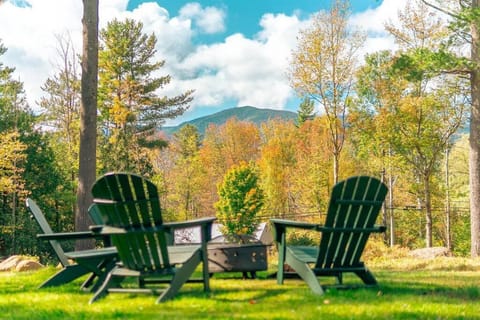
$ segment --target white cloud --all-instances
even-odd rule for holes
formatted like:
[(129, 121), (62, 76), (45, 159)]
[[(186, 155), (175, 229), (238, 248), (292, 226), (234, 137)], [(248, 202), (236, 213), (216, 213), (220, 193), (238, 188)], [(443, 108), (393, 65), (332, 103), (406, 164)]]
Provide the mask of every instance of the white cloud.
[[(157, 59), (166, 60), (165, 66), (159, 73), (172, 75), (172, 83), (162, 90), (161, 95), (174, 95), (189, 89), (195, 89), (195, 97), (191, 108), (222, 106), (233, 101), (238, 105), (252, 105), (257, 107), (284, 108), (295, 95), (289, 85), (286, 73), (291, 52), (296, 45), (297, 31), (309, 22), (294, 15), (264, 13), (259, 23), (261, 30), (251, 39), (239, 33), (229, 35), (223, 41), (211, 44), (195, 45), (193, 39), (201, 33), (217, 33), (225, 31), (225, 12), (223, 8), (203, 7), (197, 3), (189, 3), (181, 9), (178, 16), (172, 16), (156, 2), (146, 2), (131, 11), (126, 11), (128, 0), (101, 0), (99, 9), (101, 29), (114, 18), (122, 20), (128, 17), (142, 22), (146, 33), (154, 33), (157, 37)], [(69, 32), (77, 52), (81, 52), (82, 31), (81, 18), (83, 10), (82, 2), (78, 0), (26, 0), (30, 6), (15, 7), (12, 1), (0, 5), (0, 38), (8, 49), (7, 53), (0, 57), (3, 64), (17, 69), (15, 76), (24, 82), (27, 96), (33, 107), (42, 95), (40, 88), (44, 81), (55, 72), (53, 65), (57, 56), (55, 34)], [(367, 41), (366, 52), (393, 47), (393, 42), (383, 31), (383, 21), (389, 17), (396, 18), (398, 7), (407, 0), (386, 0), (376, 9), (352, 16), (352, 25), (360, 25), (372, 35)]]
[(349, 22), (351, 27), (366, 32), (368, 36), (364, 45), (359, 52), (359, 56), (362, 57), (366, 54), (384, 50), (395, 50), (396, 46), (393, 36), (387, 33), (385, 29), (385, 24), (387, 23), (395, 25), (399, 25), (398, 16), (398, 12), (404, 9), (408, 0), (383, 0), (382, 4), (375, 9), (369, 9), (363, 12), (353, 14)]
[(182, 69), (190, 71), (184, 73), (189, 75), (191, 79), (184, 79), (184, 83), (193, 86), (196, 90), (196, 97), (193, 106), (209, 106), (234, 99), (238, 106), (245, 105), (251, 105), (259, 107), (284, 108), (287, 100), (292, 96), (292, 92), (285, 77), (285, 70), (289, 51), (282, 50), (281, 42), (277, 39), (277, 33), (271, 42), (269, 38), (265, 38), (261, 41), (249, 39), (240, 34), (235, 34), (225, 39), (223, 43), (200, 47), (181, 64)]
[(215, 7), (210, 7), (202, 8), (199, 3), (187, 3), (180, 11), (180, 19), (184, 19), (193, 20), (201, 31), (205, 33), (212, 34), (221, 32), (225, 31), (225, 12), (222, 10)]
[(377, 34), (384, 35), (385, 31), (384, 26), (386, 22), (390, 22), (398, 25), (398, 12), (404, 8), (409, 0), (383, 0), (382, 4), (375, 9), (370, 9), (363, 12), (357, 13), (352, 15), (351, 20), (351, 25), (355, 26), (364, 30), (371, 34)]
[[(72, 35), (80, 33), (81, 29), (81, 21), (82, 3), (76, 0), (29, 0), (28, 6), (24, 4), (18, 8), (8, 1), (0, 6), (0, 38), (8, 51), (1, 59), (5, 65), (17, 68), (14, 77), (24, 82), (24, 87), (31, 102), (38, 100), (41, 94), (40, 86), (50, 73), (52, 60), (56, 55), (56, 44), (55, 35), (71, 32)], [(53, 18), (52, 13), (57, 13)]]

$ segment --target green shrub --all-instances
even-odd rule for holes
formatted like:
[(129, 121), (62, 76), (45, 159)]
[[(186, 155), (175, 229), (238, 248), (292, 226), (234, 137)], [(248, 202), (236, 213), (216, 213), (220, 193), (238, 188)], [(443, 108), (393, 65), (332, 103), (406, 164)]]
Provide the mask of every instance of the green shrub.
[(255, 231), (257, 226), (256, 217), (257, 213), (262, 209), (264, 197), (263, 193), (258, 184), (258, 175), (253, 164), (244, 163), (233, 167), (226, 173), (223, 181), (218, 187), (219, 200), (215, 205), (218, 221), (223, 226), (222, 231), (225, 235), (250, 235)]

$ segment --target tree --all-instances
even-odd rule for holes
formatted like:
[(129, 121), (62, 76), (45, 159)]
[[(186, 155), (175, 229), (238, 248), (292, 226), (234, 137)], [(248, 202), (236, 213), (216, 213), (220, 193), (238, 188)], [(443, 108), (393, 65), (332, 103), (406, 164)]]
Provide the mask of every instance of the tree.
[[(98, 0), (83, 0), (83, 17), (82, 21), (83, 29), (83, 45), (81, 65), (82, 70), (81, 81), (80, 129), (79, 160), (79, 166), (77, 196), (77, 205), (75, 215), (75, 226), (76, 230), (87, 230), (89, 225), (91, 224), (87, 212), (93, 200), (90, 190), (96, 178), (96, 141), (97, 127), (96, 123), (97, 119), (98, 49), (98, 8), (99, 4)], [(77, 250), (91, 247), (93, 243), (78, 241), (76, 247)]]
[(221, 182), (225, 174), (229, 168), (242, 162), (255, 162), (260, 156), (261, 139), (259, 129), (254, 123), (246, 121), (239, 121), (235, 118), (230, 118), (225, 124), (218, 126), (211, 124), (207, 129), (202, 144), (199, 151), (200, 161), (205, 171), (206, 178), (204, 182), (202, 195), (204, 203), (213, 203), (217, 201), (218, 196), (216, 188), (217, 184)]
[(401, 119), (394, 128), (400, 132), (397, 139), (393, 139), (393, 147), (414, 170), (414, 176), (419, 178), (418, 182), (420, 189), (416, 192), (421, 200), (422, 207), (425, 211), (426, 217), (426, 246), (430, 248), (433, 244), (432, 237), (433, 224), (432, 215), (432, 179), (434, 174), (439, 172), (440, 168), (440, 161), (443, 157), (443, 153), (450, 139), (462, 122), (465, 114), (465, 109), (461, 107), (458, 109), (450, 107), (454, 104), (444, 96), (443, 101), (438, 98), (426, 97), (421, 97), (403, 98), (396, 112), (397, 119)]
[[(203, 174), (203, 169), (200, 163), (199, 157), (200, 135), (197, 128), (193, 125), (187, 124), (180, 129), (180, 131), (174, 134), (173, 140), (169, 145), (169, 149), (173, 149), (175, 166), (172, 170), (171, 179), (169, 185), (171, 186), (170, 203), (176, 202), (175, 208), (171, 208), (177, 217), (181, 217), (187, 220), (199, 217), (203, 212), (200, 200), (203, 188), (201, 183)], [(177, 201), (172, 201), (174, 199)]]
[(355, 87), (357, 94), (357, 99), (349, 115), (349, 121), (352, 125), (350, 137), (355, 150), (355, 155), (361, 163), (367, 162), (371, 174), (381, 172), (384, 179), (388, 182), (389, 194), (383, 214), (384, 223), (389, 225), (389, 242), (391, 246), (395, 246), (395, 237), (396, 233), (394, 211), (394, 196), (395, 182), (406, 169), (403, 161), (394, 151), (390, 139), (397, 133), (388, 125), (396, 119), (390, 117), (402, 92), (406, 91), (406, 81), (396, 76), (392, 72), (394, 60), (393, 53), (386, 51), (373, 53), (365, 56), (365, 63), (356, 73), (357, 81)]
[(295, 146), (295, 157), (296, 163), (292, 175), (293, 184), (291, 193), (295, 194), (296, 206), (300, 214), (314, 214), (316, 222), (322, 221), (320, 216), (327, 208), (328, 201), (332, 184), (332, 165), (330, 148), (328, 142), (329, 132), (328, 119), (324, 116), (317, 116), (312, 121), (308, 121), (298, 128), (297, 139)]
[(145, 174), (149, 171), (146, 150), (155, 147), (163, 146), (166, 144), (155, 136), (156, 130), (165, 120), (180, 115), (188, 108), (188, 104), (192, 101), (192, 89), (173, 97), (159, 97), (157, 90), (167, 85), (171, 80), (171, 76), (152, 77), (164, 65), (165, 61), (152, 61), (155, 57), (156, 38), (154, 34), (149, 35), (143, 34), (143, 24), (130, 19), (121, 22), (115, 19), (111, 22), (100, 32), (101, 46), (99, 61), (100, 74), (99, 83), (99, 102), (102, 138), (101, 143), (101, 157), (104, 170), (136, 171)]
[(299, 106), (298, 115), (298, 125), (301, 126), (305, 121), (313, 119), (315, 115), (314, 110), (314, 101), (312, 100), (308, 97), (306, 97), (301, 103)]
[(273, 217), (283, 217), (295, 215), (296, 207), (296, 199), (293, 190), (293, 181), (295, 177), (296, 154), (295, 153), (298, 140), (296, 126), (291, 122), (287, 122), (280, 120), (272, 120), (262, 124), (261, 130), (264, 141), (261, 147), (261, 157), (258, 163), (260, 171), (261, 185), (265, 195), (265, 210)]
[[(15, 69), (5, 66), (0, 62), (0, 159), (0, 224), (1, 228), (0, 237), (0, 253), (8, 248), (14, 253), (17, 249), (18, 209), (19, 200), (25, 193), (24, 186), (23, 173), (24, 169), (23, 164), (26, 158), (24, 151), (27, 147), (21, 140), (21, 132), (25, 125), (27, 116), (28, 107), (25, 100), (22, 83), (11, 78)], [(0, 56), (4, 54), (7, 50), (0, 41)]]
[[(387, 25), (387, 30), (393, 34), (404, 51), (396, 63), (397, 68), (406, 71), (409, 82), (413, 84), (412, 96), (416, 95), (415, 99), (427, 102), (416, 108), (418, 114), (416, 122), (417, 128), (422, 128), (421, 134), (416, 129), (418, 142), (416, 144), (415, 152), (404, 152), (405, 159), (413, 166), (417, 174), (423, 181), (423, 199), (422, 204), (426, 212), (426, 247), (432, 246), (432, 231), (431, 192), (430, 188), (431, 178), (434, 172), (438, 172), (439, 161), (447, 148), (450, 139), (457, 130), (464, 122), (467, 115), (463, 79), (438, 71), (438, 65), (446, 66), (445, 61), (452, 63), (449, 44), (445, 39), (448, 34), (448, 30), (445, 21), (435, 14), (421, 1), (416, 1), (417, 7), (410, 4), (406, 8), (404, 14), (400, 14), (399, 17), (403, 25), (403, 30)], [(441, 54), (432, 56), (431, 52), (438, 52)], [(459, 63), (454, 63), (448, 67), (457, 66)]]
[[(26, 157), (24, 164), (23, 180), (25, 181), (25, 194), (35, 200), (40, 207), (50, 209), (45, 211), (46, 218), (49, 222), (53, 230), (74, 231), (74, 204), (75, 200), (70, 191), (64, 189), (70, 185), (65, 180), (64, 172), (57, 161), (58, 154), (51, 143), (52, 139), (51, 132), (33, 129), (23, 131), (22, 141), (27, 147), (25, 151)], [(19, 223), (17, 254), (21, 253), (39, 256), (44, 263), (53, 252), (48, 242), (38, 241), (36, 234), (38, 233), (37, 224), (32, 220), (28, 214), (22, 214)], [(23, 200), (20, 208), (26, 209)], [(39, 117), (35, 120), (40, 121)]]
[[(53, 195), (58, 182), (58, 176), (51, 153), (50, 149), (43, 134), (35, 128), (36, 118), (28, 105), (23, 88), (23, 82), (11, 79), (15, 68), (10, 68), (0, 63), (0, 184), (0, 224), (1, 228), (0, 237), (0, 255), (7, 255), (31, 252), (37, 242), (34, 235), (28, 215), (24, 214), (25, 208), (22, 199), (40, 189), (43, 194)], [(0, 42), (0, 56), (7, 50)], [(42, 171), (35, 171), (38, 167), (42, 167)]]
[(16, 181), (19, 177), (18, 169), (16, 164), (25, 159), (25, 157), (22, 153), (26, 147), (23, 143), (18, 140), (18, 132), (10, 132), (6, 133), (4, 132), (0, 137), (0, 194), (13, 193), (16, 189)]
[[(76, 194), (76, 187), (78, 172), (79, 135), (80, 115), (80, 76), (77, 69), (78, 65), (77, 56), (70, 38), (61, 35), (57, 36), (59, 60), (57, 67), (57, 72), (52, 78), (48, 78), (41, 89), (47, 94), (40, 101), (40, 106), (44, 109), (43, 116), (46, 125), (51, 128), (51, 141), (52, 149), (56, 151), (56, 161), (58, 166), (64, 173), (64, 185), (69, 197), (73, 198)], [(72, 201), (72, 213), (74, 210), (74, 201)]]
[(241, 164), (231, 167), (225, 176), (223, 181), (218, 187), (219, 201), (215, 203), (218, 221), (223, 227), (222, 233), (226, 235), (251, 235), (256, 229), (257, 224), (256, 217), (257, 213), (261, 210), (263, 203), (263, 195), (262, 191), (259, 187), (257, 174), (255, 168), (252, 164), (242, 163)]
[[(469, 155), (469, 139), (468, 134), (464, 133), (455, 140), (448, 153), (448, 168), (445, 168), (444, 174), (449, 176), (449, 191), (451, 201), (449, 206), (451, 225), (451, 232), (450, 234), (452, 246), (452, 250), (457, 254), (464, 256), (470, 254), (470, 216), (468, 208), (469, 206), (469, 167), (468, 163)], [(445, 233), (444, 237), (448, 240), (449, 234)]]
[(356, 67), (356, 54), (363, 44), (365, 37), (362, 33), (352, 31), (348, 29), (348, 22), (349, 14), (348, 1), (335, 0), (332, 7), (328, 13), (322, 12), (313, 17), (312, 27), (300, 31), (297, 47), (293, 53), (289, 73), (291, 85), (301, 96), (307, 96), (319, 103), (327, 117), (330, 135), (329, 140), (333, 157), (333, 177), (334, 183), (338, 182), (340, 154), (345, 140), (346, 116), (349, 103), (352, 93), (352, 87), (354, 80), (354, 71)]
[[(12, 251), (11, 253), (15, 253), (17, 248), (17, 235), (18, 221), (17, 209), (18, 199), (25, 195), (25, 183), (22, 176), (24, 169), (22, 165), (26, 158), (24, 151), (27, 147), (19, 139), (19, 134), (16, 130), (11, 132), (3, 132), (0, 138), (0, 192), (4, 197), (11, 196), (10, 212), (2, 212), (5, 220), (0, 224), (2, 227), (2, 236), (0, 239), (0, 250), (2, 241), (8, 241), (4, 238), (10, 237), (9, 245)], [(12, 219), (7, 219), (6, 215), (10, 213)], [(3, 201), (5, 206), (5, 201)]]
[[(400, 29), (387, 24), (386, 28), (395, 38), (400, 50), (391, 65), (390, 78), (385, 78), (385, 74), (377, 73), (385, 66), (377, 64), (377, 69), (369, 68), (372, 74), (364, 73), (366, 79), (358, 83), (367, 83), (376, 76), (384, 76), (376, 81), (389, 81), (382, 86), (373, 81), (374, 87), (383, 91), (377, 92), (374, 116), (383, 119), (384, 127), (387, 131), (385, 136), (379, 133), (398, 156), (412, 168), (413, 177), (418, 180), (418, 189), (413, 190), (418, 196), (421, 207), (425, 211), (426, 223), (425, 229), (426, 247), (433, 246), (432, 237), (433, 224), (432, 215), (432, 178), (439, 170), (444, 151), (451, 137), (464, 122), (466, 115), (466, 102), (462, 100), (463, 96), (461, 81), (448, 75), (439, 73), (431, 68), (431, 62), (425, 53), (440, 48), (447, 33), (445, 24), (437, 17), (429, 12), (428, 8), (418, 2), (417, 8), (409, 4), (403, 13), (399, 14), (401, 25)], [(396, 101), (392, 102), (392, 87), (397, 92)], [(368, 93), (368, 89), (363, 88), (359, 93)]]
[(190, 124), (186, 124), (176, 133), (174, 133), (174, 138), (177, 143), (179, 150), (180, 154), (183, 158), (187, 158), (195, 156), (198, 152), (201, 144), (200, 139), (200, 135), (198, 129), (194, 126)]
[(447, 6), (451, 2), (421, 0), (422, 2), (454, 18), (454, 24), (452, 25), (456, 31), (457, 39), (463, 40), (460, 45), (467, 44), (470, 46), (470, 63), (467, 68), (461, 70), (455, 68), (457, 72), (469, 75), (471, 94), (470, 131), (469, 181), (470, 185), (471, 254), (472, 258), (480, 256), (480, 153), (480, 17), (479, 13), (480, 7), (480, 0), (465, 1), (461, 1), (457, 7)]
[[(23, 84), (20, 82), (12, 79), (12, 75), (15, 69), (4, 65), (0, 61), (0, 132), (11, 129), (17, 126), (19, 119), (19, 110), (25, 107), (25, 99), (23, 93)], [(7, 51), (7, 49), (0, 40), (0, 57)]]

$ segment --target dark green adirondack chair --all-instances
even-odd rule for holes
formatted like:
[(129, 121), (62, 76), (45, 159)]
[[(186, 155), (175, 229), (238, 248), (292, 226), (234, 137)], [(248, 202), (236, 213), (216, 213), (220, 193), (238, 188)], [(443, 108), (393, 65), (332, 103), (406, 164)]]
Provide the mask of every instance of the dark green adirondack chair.
[[(106, 274), (115, 264), (115, 260), (117, 252), (115, 247), (110, 247), (88, 250), (65, 252), (60, 241), (84, 239), (91, 239), (95, 236), (91, 231), (79, 232), (54, 233), (47, 221), (43, 213), (34, 200), (26, 198), (26, 206), (39, 225), (43, 233), (36, 236), (44, 240), (48, 240), (63, 268), (39, 286), (44, 287), (63, 285), (70, 282), (86, 274), (91, 274), (80, 288), (85, 289), (91, 286), (96, 281), (102, 283)], [(77, 263), (71, 262), (70, 259), (77, 261)], [(96, 216), (92, 212), (91, 215)], [(93, 286), (93, 290), (97, 288)]]
[[(323, 294), (324, 291), (317, 277), (322, 276), (336, 276), (338, 287), (348, 287), (343, 284), (343, 273), (353, 273), (361, 279), (366, 287), (377, 285), (377, 280), (361, 260), (361, 257), (370, 234), (377, 232), (383, 232), (387, 229), (383, 226), (374, 225), (387, 193), (387, 188), (382, 182), (375, 178), (366, 176), (360, 176), (347, 179), (338, 183), (333, 188), (324, 225), (278, 219), (271, 219), (274, 229), (279, 258), (278, 263), (277, 282), (282, 285), (286, 276), (284, 268), (285, 264), (295, 271), (294, 274), (300, 276), (316, 294)], [(294, 228), (316, 231), (321, 233), (319, 246), (299, 246), (286, 244), (287, 230)]]
[[(150, 293), (159, 294), (157, 303), (174, 297), (180, 289), (191, 277), (196, 268), (202, 263), (203, 270), (202, 277), (199, 281), (203, 282), (204, 291), (209, 291), (209, 279), (207, 249), (207, 242), (211, 237), (211, 227), (215, 218), (205, 218), (182, 222), (168, 223), (163, 222), (161, 208), (157, 188), (152, 182), (140, 176), (126, 173), (108, 173), (97, 180), (92, 187), (92, 196), (106, 226), (97, 232), (110, 235), (112, 243), (117, 247), (120, 261), (115, 268), (110, 271), (104, 283), (90, 300), (91, 303), (110, 292)], [(174, 229), (180, 229), (200, 226), (202, 238), (200, 244), (171, 246)], [(127, 277), (138, 277), (138, 287), (120, 287), (120, 283)]]

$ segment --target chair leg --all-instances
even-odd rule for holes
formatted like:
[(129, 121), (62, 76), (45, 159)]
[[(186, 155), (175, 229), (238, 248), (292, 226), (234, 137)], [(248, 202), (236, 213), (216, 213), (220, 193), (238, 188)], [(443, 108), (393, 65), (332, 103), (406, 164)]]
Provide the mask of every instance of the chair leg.
[(105, 258), (97, 263), (96, 268), (91, 265), (87, 268), (93, 272), (82, 285), (80, 289), (85, 290), (92, 286), (90, 289), (91, 292), (95, 292), (104, 281), (107, 274), (115, 267), (116, 263), (116, 259), (112, 258)]
[(117, 263), (116, 259), (109, 259), (104, 261), (103, 261), (100, 268), (101, 272), (100, 273), (96, 275), (98, 279), (95, 282), (91, 290), (92, 292), (96, 292), (101, 285), (103, 284), (108, 274), (113, 270)]
[(367, 285), (377, 285), (377, 283), (376, 279), (372, 273), (367, 269), (366, 270), (366, 267), (364, 271), (355, 271), (355, 274)]
[(83, 283), (81, 286), (81, 290), (86, 290), (94, 283), (97, 276), (95, 273), (92, 273)]
[(277, 284), (283, 284), (284, 280), (284, 276), (285, 258), (285, 250), (284, 246), (280, 246), (279, 244), (278, 249), (278, 257)]
[(57, 286), (65, 284), (70, 282), (92, 271), (78, 264), (73, 264), (75, 265), (70, 265), (65, 267), (61, 270), (55, 274), (39, 286), (41, 288), (53, 286)]
[(116, 269), (112, 269), (107, 275), (105, 279), (99, 288), (95, 293), (93, 297), (90, 299), (89, 304), (91, 304), (95, 302), (97, 300), (107, 295), (108, 294), (108, 290), (111, 286), (111, 282), (113, 281), (113, 271)]
[(300, 261), (287, 252), (286, 255), (286, 263), (292, 267), (297, 273), (307, 284), (314, 293), (319, 295), (323, 295), (324, 291), (321, 286), (315, 274), (312, 270), (307, 263)]
[(204, 292), (210, 292), (210, 279), (211, 275), (209, 272), (209, 268), (208, 251), (207, 246), (206, 244), (202, 244), (202, 254), (201, 252), (202, 258), (202, 274), (203, 282)]
[(177, 269), (175, 274), (172, 279), (168, 288), (164, 290), (155, 303), (159, 303), (167, 300), (173, 298), (187, 280), (188, 280), (202, 260), (201, 253), (199, 250), (195, 254), (182, 264), (181, 268)]
[(339, 273), (336, 277), (336, 281), (337, 285), (342, 285), (343, 283), (343, 273)]

